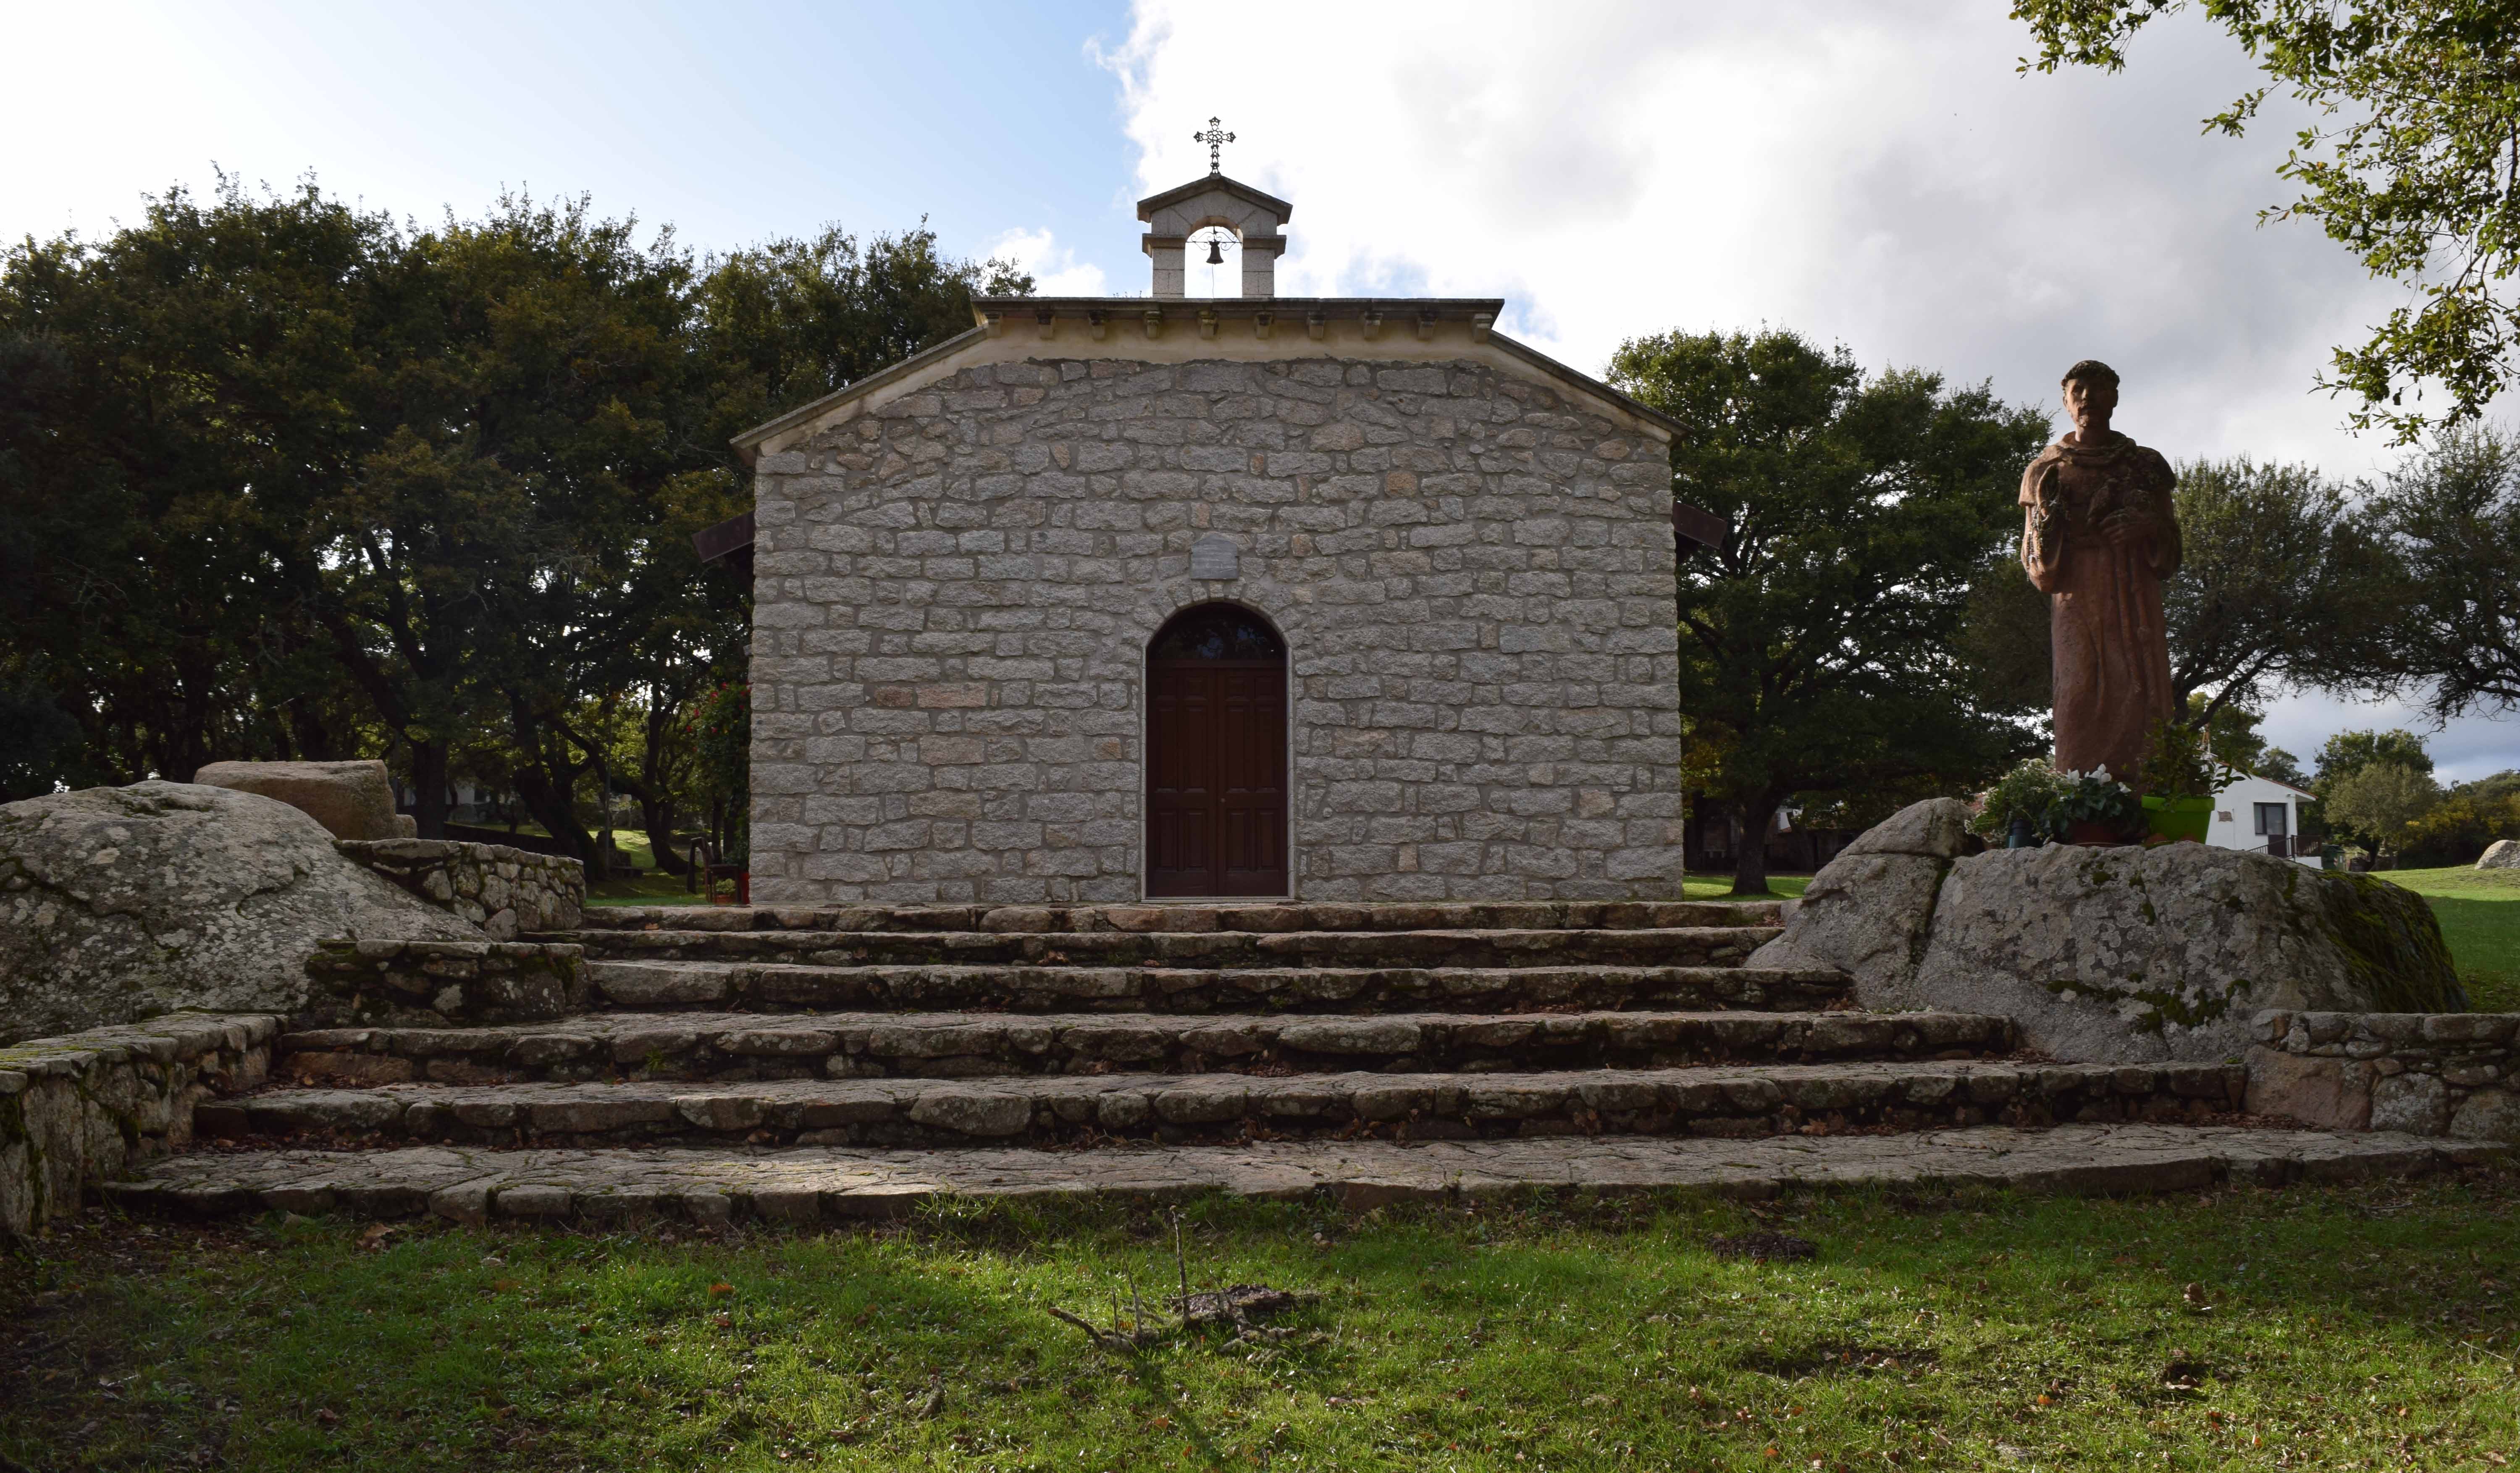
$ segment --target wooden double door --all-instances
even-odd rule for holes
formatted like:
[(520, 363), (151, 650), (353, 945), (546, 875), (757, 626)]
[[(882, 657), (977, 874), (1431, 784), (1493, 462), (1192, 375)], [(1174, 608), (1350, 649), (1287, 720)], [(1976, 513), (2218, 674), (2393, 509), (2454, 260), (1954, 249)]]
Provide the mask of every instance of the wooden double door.
[(1151, 897), (1275, 897), (1287, 895), (1286, 663), (1282, 643), (1257, 616), (1233, 604), (1209, 604), (1187, 610), (1166, 625), (1148, 648), (1147, 805), (1148, 894)]

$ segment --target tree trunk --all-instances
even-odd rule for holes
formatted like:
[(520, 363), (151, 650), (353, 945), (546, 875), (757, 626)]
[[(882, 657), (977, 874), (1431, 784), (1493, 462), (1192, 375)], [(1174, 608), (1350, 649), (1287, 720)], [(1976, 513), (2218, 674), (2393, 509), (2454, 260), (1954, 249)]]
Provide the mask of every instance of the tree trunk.
[(589, 882), (607, 878), (598, 849), (591, 835), (576, 826), (570, 789), (551, 781), (538, 764), (519, 768), (515, 775), (516, 787), (528, 813), (554, 837), (565, 841), (586, 866)]
[(445, 835), (446, 810), (445, 799), (448, 754), (443, 743), (417, 742), (413, 742), (413, 784), (416, 792), (415, 815), (419, 837), (426, 839), (443, 839)]
[(1742, 801), (1733, 810), (1742, 826), (1742, 835), (1736, 848), (1734, 878), (1731, 895), (1737, 897), (1763, 897), (1773, 894), (1768, 883), (1768, 860), (1767, 843), (1774, 819), (1782, 799), (1772, 795)]
[(676, 805), (669, 799), (660, 801), (652, 796), (652, 790), (644, 788), (633, 793), (640, 805), (643, 828), (647, 831), (659, 872), (681, 875), (688, 868), (688, 862), (673, 851), (673, 832), (677, 817)]
[(642, 819), (659, 873), (682, 874), (690, 869), (688, 860), (673, 853), (673, 829), (678, 813), (665, 774), (665, 753), (670, 740), (677, 708), (666, 705), (652, 687), (646, 719), (640, 778), (623, 783), (640, 805)]
[(313, 709), (311, 700), (301, 696), (286, 701), (283, 714), (291, 739), (295, 746), (294, 756), (299, 760), (329, 760), (335, 757), (332, 740), (319, 716)]

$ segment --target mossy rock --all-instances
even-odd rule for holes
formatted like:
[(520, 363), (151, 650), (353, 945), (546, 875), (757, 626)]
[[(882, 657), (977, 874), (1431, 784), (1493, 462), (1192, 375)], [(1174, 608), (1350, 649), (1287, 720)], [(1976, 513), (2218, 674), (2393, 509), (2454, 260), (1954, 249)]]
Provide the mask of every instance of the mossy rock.
[(2434, 916), (2421, 897), (2368, 876), (2325, 871), (2262, 854), (2180, 842), (2148, 849), (2051, 848), (1993, 852), (1957, 861), (1940, 888), (1924, 952), (1907, 995), (1912, 1005), (2003, 1013), (2020, 1025), (2026, 1043), (2061, 1058), (2083, 1060), (2215, 1059), (2239, 1055), (2250, 1044), (2250, 1021), (2260, 1009), (2419, 1012), (2463, 1011), (2465, 1001)]

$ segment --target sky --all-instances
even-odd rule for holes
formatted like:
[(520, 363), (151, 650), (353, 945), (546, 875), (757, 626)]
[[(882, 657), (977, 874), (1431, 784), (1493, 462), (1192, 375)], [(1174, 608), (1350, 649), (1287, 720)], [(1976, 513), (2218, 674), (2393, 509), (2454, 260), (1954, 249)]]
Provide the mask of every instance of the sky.
[[(505, 192), (590, 197), (601, 213), (635, 216), (706, 252), (838, 224), (863, 233), (931, 226), (951, 253), (1021, 260), (1047, 292), (1146, 291), (1134, 201), (1205, 172), (1197, 130), (1222, 117), (1227, 172), (1293, 202), (1281, 293), (1505, 296), (1503, 330), (1590, 372), (1635, 335), (1777, 326), (1846, 345), (1867, 366), (1921, 366), (2045, 408), (2066, 364), (2102, 357), (2125, 378), (2118, 426), (2167, 454), (2305, 461), (2346, 480), (2382, 472), (2398, 454), (2343, 428), (2343, 405), (2313, 388), (2327, 356), (2406, 299), (2307, 224), (2259, 221), (2287, 197), (2274, 173), (2299, 115), (2278, 105), (2241, 141), (2199, 129), (2257, 76), (2231, 41), (2190, 16), (2146, 30), (2123, 74), (2020, 75), (2027, 37), (1997, 0), (1373, 3), (773, 4), (158, 4), (0, 2), (18, 64), (0, 97), (0, 240), (108, 234), (158, 191), (317, 181), (327, 192), (422, 222), (478, 213)], [(2271, 709), (2267, 731), (2303, 759), (2343, 728), (2404, 725), (2426, 734), (2445, 778), (2520, 767), (2520, 718), (2460, 720), (2435, 735), (2413, 710), (2304, 694)]]

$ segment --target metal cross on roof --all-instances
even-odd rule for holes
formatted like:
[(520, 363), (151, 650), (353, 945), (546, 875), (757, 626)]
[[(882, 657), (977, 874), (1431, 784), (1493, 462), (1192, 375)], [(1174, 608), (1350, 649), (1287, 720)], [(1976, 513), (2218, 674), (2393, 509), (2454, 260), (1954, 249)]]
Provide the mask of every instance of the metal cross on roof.
[(1221, 173), (1221, 145), (1235, 141), (1235, 134), (1221, 130), (1221, 119), (1213, 115), (1206, 130), (1193, 133), (1193, 141), (1206, 143), (1209, 147), (1211, 173)]

